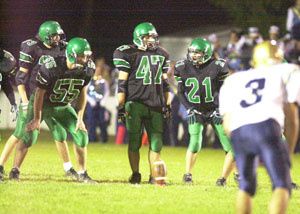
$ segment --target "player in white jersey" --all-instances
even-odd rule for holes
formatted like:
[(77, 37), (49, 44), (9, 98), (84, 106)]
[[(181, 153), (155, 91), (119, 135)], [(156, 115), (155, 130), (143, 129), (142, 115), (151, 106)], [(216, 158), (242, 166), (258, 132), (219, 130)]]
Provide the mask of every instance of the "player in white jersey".
[[(290, 162), (287, 145), (282, 139), (282, 128), (284, 128), (285, 134), (290, 148), (294, 148), (298, 134), (298, 110), (295, 101), (296, 96), (294, 90), (298, 91), (300, 79), (299, 74), (300, 70), (298, 66), (290, 64), (281, 64), (283, 55), (277, 45), (272, 41), (266, 41), (256, 46), (253, 54), (252, 61), (254, 68), (248, 71), (233, 74), (226, 79), (224, 84), (221, 89), (219, 98), (220, 104), (220, 112), (224, 117), (224, 121), (223, 125), (225, 130), (230, 136), (234, 146), (236, 163), (240, 174), (240, 190), (238, 194), (237, 207), (237, 213), (251, 213), (251, 202), (256, 190), (256, 167), (255, 160), (257, 156), (262, 160), (272, 181), (273, 187), (273, 193), (269, 208), (271, 213), (285, 213), (287, 208), (289, 198), (291, 189)], [(294, 78), (298, 78), (298, 84), (294, 84)]]

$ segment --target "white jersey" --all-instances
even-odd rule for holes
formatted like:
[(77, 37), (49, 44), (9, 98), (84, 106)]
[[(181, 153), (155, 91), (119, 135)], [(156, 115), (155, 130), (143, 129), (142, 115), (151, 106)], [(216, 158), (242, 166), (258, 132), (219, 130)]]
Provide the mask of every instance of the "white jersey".
[(283, 128), (284, 122), (284, 112), (283, 107), (286, 102), (293, 103), (298, 102), (300, 105), (300, 69), (297, 65), (285, 63), (256, 69), (251, 69), (244, 72), (235, 73), (227, 78), (221, 88), (219, 98), (219, 106), (221, 115), (228, 113), (232, 113), (231, 123), (229, 127), (230, 131), (234, 130), (244, 125), (261, 122), (272, 118), (278, 122)]

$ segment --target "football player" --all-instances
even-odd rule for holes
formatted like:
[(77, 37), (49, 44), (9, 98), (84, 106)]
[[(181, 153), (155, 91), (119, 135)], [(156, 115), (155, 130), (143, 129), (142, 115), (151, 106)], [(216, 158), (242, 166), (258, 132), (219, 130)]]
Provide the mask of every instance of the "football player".
[[(0, 48), (0, 89), (2, 89), (6, 95), (11, 105), (10, 112), (13, 116), (12, 122), (16, 121), (18, 113), (17, 105), (15, 101), (15, 98), (12, 85), (13, 84), (17, 68), (16, 64), (17, 64), (15, 59), (13, 55), (7, 51)], [(0, 180), (2, 179), (2, 174), (1, 172), (4, 171), (0, 169)]]
[(226, 153), (222, 174), (221, 178), (218, 179), (216, 184), (219, 186), (226, 186), (226, 179), (234, 166), (234, 162), (231, 143), (224, 133), (222, 126), (222, 119), (219, 114), (218, 107), (218, 93), (224, 79), (228, 76), (229, 70), (226, 61), (222, 59), (217, 59), (212, 56), (212, 48), (210, 43), (203, 39), (200, 38), (193, 40), (188, 49), (187, 59), (176, 62), (174, 76), (178, 83), (178, 97), (187, 110), (188, 115), (187, 120), (190, 137), (190, 141), (186, 156), (186, 171), (183, 177), (183, 183), (193, 183), (192, 174), (192, 170), (196, 161), (197, 153), (201, 150), (202, 142), (202, 133), (204, 125), (211, 124), (214, 130), (215, 130)]
[[(33, 102), (35, 90), (36, 90), (36, 77), (39, 67), (45, 58), (40, 56), (45, 55), (49, 55), (55, 57), (65, 55), (65, 35), (59, 23), (52, 21), (46, 21), (40, 26), (37, 38), (29, 39), (21, 43), (19, 62), (19, 70), (16, 75), (16, 82), (18, 86), (18, 90), (21, 98), (21, 102), (19, 110), (19, 114), (16, 128), (14, 132), (7, 141), (0, 159), (0, 174), (4, 173), (3, 167), (17, 143), (21, 143), (21, 139), (25, 132), (25, 125), (31, 120), (33, 115), (28, 110), (29, 102)], [(57, 129), (52, 133), (54, 137), (58, 152), (62, 158), (66, 176), (68, 177), (77, 178), (77, 174), (71, 165), (67, 144), (64, 140), (65, 131), (58, 125)], [(19, 169), (13, 168), (10, 174), (10, 179), (18, 179), (19, 175)], [(35, 143), (36, 139), (30, 138), (22, 139), (28, 147)]]
[[(141, 146), (142, 130), (145, 126), (150, 143), (149, 156), (150, 169), (152, 162), (159, 158), (163, 143), (162, 139), (163, 127), (163, 114), (170, 115), (170, 90), (166, 72), (168, 71), (170, 63), (169, 56), (166, 50), (160, 47), (157, 32), (154, 26), (150, 23), (141, 23), (134, 28), (133, 37), (133, 44), (121, 46), (115, 50), (113, 58), (115, 66), (119, 69), (118, 92), (119, 112), (118, 116), (119, 120), (125, 122), (126, 117), (126, 124), (129, 134), (129, 142), (128, 153), (130, 165), (132, 170), (132, 174), (129, 180), (131, 184), (141, 183), (141, 175), (139, 171), (139, 161), (140, 157), (139, 150)], [(149, 182), (154, 183), (152, 176), (150, 176)]]
[(273, 184), (273, 191), (271, 201), (269, 207), (269, 213), (286, 213), (291, 190), (290, 161), (287, 145), (282, 139), (282, 128), (285, 127), (285, 135), (290, 147), (293, 148), (297, 140), (299, 124), (298, 117), (298, 109), (295, 102), (300, 103), (300, 88), (299, 84), (300, 78), (300, 69), (297, 65), (282, 63), (283, 54), (275, 41), (266, 41), (256, 46), (253, 53), (252, 62), (254, 69), (247, 71), (234, 74), (227, 79), (221, 89), (220, 94), (220, 111), (224, 118), (224, 131), (229, 134), (234, 147), (236, 163), (240, 174), (240, 185), (237, 200), (236, 212), (240, 214), (247, 213), (251, 213), (251, 202), (256, 190), (256, 163), (255, 159), (259, 157), (265, 166)]
[[(97, 183), (88, 176), (86, 169), (87, 150), (88, 138), (87, 131), (83, 122), (83, 117), (86, 104), (86, 90), (89, 82), (95, 71), (95, 65), (90, 58), (92, 53), (91, 48), (86, 39), (78, 38), (72, 38), (69, 42), (66, 48), (66, 56), (54, 58), (51, 56), (45, 56), (42, 65), (39, 70), (36, 77), (37, 87), (34, 100), (33, 109), (34, 117), (26, 127), (27, 132), (22, 139), (33, 136), (36, 140), (40, 127), (40, 123), (43, 119), (47, 123), (49, 128), (53, 134), (56, 130), (57, 126), (61, 127), (64, 132), (64, 136), (63, 141), (66, 141), (66, 130), (70, 133), (74, 139), (75, 147), (74, 151), (77, 159), (78, 169), (78, 182), (91, 183)], [(25, 143), (17, 145), (16, 156), (14, 163), (14, 168), (20, 168), (26, 154), (27, 146)], [(77, 114), (70, 104), (77, 99), (77, 106), (78, 112)], [(32, 103), (29, 103), (29, 108), (32, 108)]]

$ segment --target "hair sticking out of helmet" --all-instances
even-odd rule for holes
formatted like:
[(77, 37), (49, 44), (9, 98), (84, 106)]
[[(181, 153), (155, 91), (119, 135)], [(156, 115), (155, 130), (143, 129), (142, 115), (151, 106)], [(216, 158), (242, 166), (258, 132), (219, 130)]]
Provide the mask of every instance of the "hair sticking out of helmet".
[(255, 46), (253, 51), (252, 60), (253, 67), (255, 68), (273, 65), (276, 64), (282, 63), (283, 59), (283, 51), (280, 49), (275, 40), (270, 40), (272, 41), (266, 41)]
[(147, 23), (142, 23), (137, 26), (136, 27), (133, 34), (133, 42), (139, 49), (144, 50), (154, 50), (158, 47), (159, 43), (158, 36), (157, 32), (154, 26), (150, 23), (149, 23), (145, 22)]
[(211, 58), (212, 54), (212, 47), (210, 43), (203, 39), (200, 38), (193, 40), (188, 49), (187, 59), (192, 62), (193, 65), (198, 66), (199, 66), (205, 63)]

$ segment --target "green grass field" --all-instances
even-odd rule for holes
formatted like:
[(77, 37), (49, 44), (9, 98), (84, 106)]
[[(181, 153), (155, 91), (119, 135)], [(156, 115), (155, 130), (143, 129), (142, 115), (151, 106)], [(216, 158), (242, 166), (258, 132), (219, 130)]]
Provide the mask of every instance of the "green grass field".
[[(48, 133), (41, 133), (38, 143), (30, 149), (21, 169), (20, 182), (10, 181), (0, 184), (0, 213), (7, 214), (29, 214), (53, 213), (57, 214), (76, 213), (160, 213), (177, 213), (226, 214), (235, 213), (235, 201), (238, 188), (231, 175), (225, 188), (215, 186), (215, 182), (220, 175), (223, 162), (224, 154), (223, 150), (204, 149), (199, 153), (197, 162), (193, 173), (194, 185), (184, 185), (181, 180), (185, 169), (185, 156), (186, 148), (163, 147), (162, 158), (166, 162), (168, 170), (168, 185), (164, 187), (147, 184), (149, 176), (149, 167), (147, 161), (147, 147), (141, 148), (141, 160), (140, 165), (142, 176), (142, 185), (129, 185), (127, 181), (131, 173), (127, 157), (127, 146), (117, 146), (111, 143), (107, 144), (88, 144), (88, 171), (91, 177), (101, 182), (96, 185), (80, 184), (65, 178), (62, 164), (51, 137)], [(258, 186), (257, 194), (254, 200), (253, 213), (266, 213), (271, 194), (271, 184), (264, 169), (259, 167)], [(294, 191), (288, 209), (288, 213), (293, 214), (300, 213), (300, 191)], [(295, 182), (300, 183), (300, 157), (298, 154), (293, 161), (293, 174)], [(7, 138), (12, 131), (1, 131), (2, 139), (0, 145), (1, 152)], [(5, 167), (7, 173), (11, 170), (13, 157), (11, 157)], [(76, 166), (71, 141), (69, 147), (73, 165)]]

